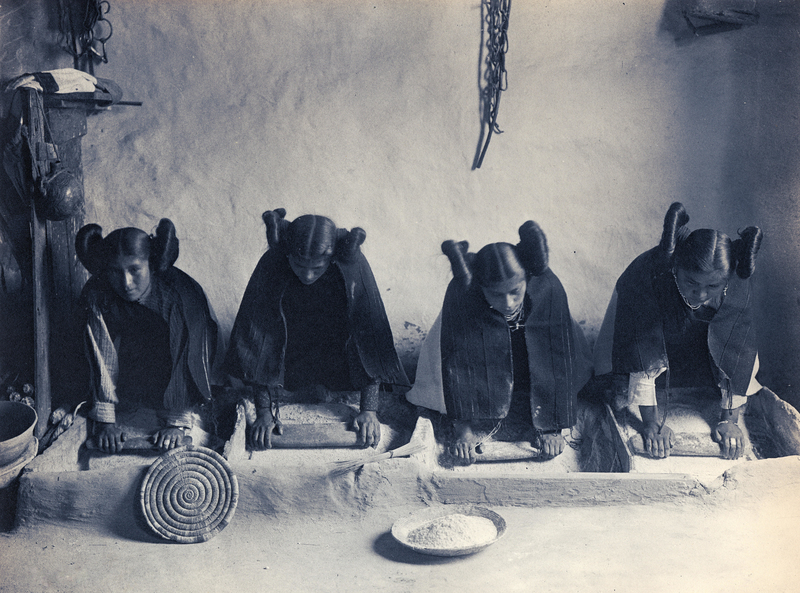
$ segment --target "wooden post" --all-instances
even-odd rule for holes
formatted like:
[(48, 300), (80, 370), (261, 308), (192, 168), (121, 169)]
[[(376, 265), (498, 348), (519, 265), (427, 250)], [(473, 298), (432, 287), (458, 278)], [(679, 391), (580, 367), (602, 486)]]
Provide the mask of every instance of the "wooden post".
[(51, 408), (51, 392), (49, 358), (49, 322), (48, 299), (48, 279), (46, 261), (46, 223), (38, 218), (33, 201), (31, 201), (31, 225), (32, 247), (33, 276), (34, 342), (34, 373), (36, 412), (38, 417), (35, 433), (36, 437), (41, 439), (47, 429)]
[[(82, 317), (78, 305), (81, 291), (88, 277), (75, 252), (75, 238), (84, 221), (84, 212), (76, 212), (73, 216), (61, 221), (46, 221), (47, 253), (49, 331), (51, 398), (53, 407), (66, 407), (72, 409), (80, 402), (87, 398), (86, 389), (87, 370), (82, 338)], [(81, 141), (87, 130), (87, 115), (83, 104), (69, 105), (52, 95), (46, 95), (44, 99), (46, 117), (51, 140), (57, 146), (58, 156), (63, 166), (78, 177), (79, 183), (83, 185)]]

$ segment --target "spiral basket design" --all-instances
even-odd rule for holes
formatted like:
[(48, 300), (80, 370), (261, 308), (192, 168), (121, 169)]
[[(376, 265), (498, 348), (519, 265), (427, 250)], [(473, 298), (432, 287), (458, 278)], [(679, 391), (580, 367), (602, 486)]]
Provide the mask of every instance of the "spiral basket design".
[(209, 540), (226, 526), (232, 518), (238, 501), (238, 482), (229, 465), (223, 457), (211, 449), (190, 445), (168, 451), (153, 463), (145, 475), (140, 492), (141, 507), (147, 524), (157, 535), (181, 543), (197, 543)]

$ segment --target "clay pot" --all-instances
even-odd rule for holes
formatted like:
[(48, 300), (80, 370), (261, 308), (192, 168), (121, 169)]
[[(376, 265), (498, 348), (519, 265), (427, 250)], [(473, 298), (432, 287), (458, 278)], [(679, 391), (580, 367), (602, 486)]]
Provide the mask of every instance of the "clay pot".
[(37, 415), (34, 409), (22, 403), (17, 402), (3, 401), (0, 405), (0, 467), (12, 464), (24, 455), (34, 438), (33, 433), (37, 420)]
[(84, 206), (84, 193), (82, 181), (71, 171), (56, 163), (51, 173), (41, 180), (40, 189), (35, 195), (34, 199), (38, 216), (43, 219), (53, 221), (62, 221), (74, 215)]

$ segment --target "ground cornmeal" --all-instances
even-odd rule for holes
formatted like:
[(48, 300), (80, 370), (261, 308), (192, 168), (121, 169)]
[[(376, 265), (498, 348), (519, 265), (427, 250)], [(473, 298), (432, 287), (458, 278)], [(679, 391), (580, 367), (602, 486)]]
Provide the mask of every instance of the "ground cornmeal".
[(490, 543), (497, 535), (497, 529), (492, 521), (483, 517), (466, 515), (457, 513), (432, 520), (411, 531), (408, 536), (408, 542), (416, 546), (433, 549), (455, 549), (464, 548)]

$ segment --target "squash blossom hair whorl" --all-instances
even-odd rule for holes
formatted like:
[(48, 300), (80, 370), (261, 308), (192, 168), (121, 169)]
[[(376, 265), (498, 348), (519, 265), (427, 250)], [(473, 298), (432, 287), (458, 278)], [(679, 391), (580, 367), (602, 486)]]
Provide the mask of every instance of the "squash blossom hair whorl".
[(663, 255), (673, 268), (679, 268), (692, 272), (704, 272), (719, 271), (728, 277), (735, 271), (740, 278), (745, 279), (751, 276), (755, 268), (755, 259), (761, 244), (763, 233), (758, 227), (748, 227), (739, 233), (740, 238), (733, 241), (724, 233), (711, 229), (700, 229), (690, 232), (686, 226), (689, 221), (689, 215), (681, 202), (674, 202), (670, 207), (665, 217), (660, 247)]
[(87, 224), (80, 229), (76, 235), (75, 244), (76, 254), (79, 260), (91, 275), (96, 275), (102, 272), (105, 267), (102, 228), (96, 224)]
[(354, 261), (360, 251), (360, 247), (364, 242), (366, 238), (366, 233), (361, 227), (355, 227), (349, 231), (339, 228), (335, 257), (342, 262), (350, 262)]
[(516, 252), (520, 262), (530, 276), (538, 276), (544, 273), (549, 267), (549, 252), (545, 235), (539, 225), (533, 221), (529, 220), (519, 227), (519, 231), (520, 241), (516, 247)]
[(262, 218), (267, 228), (266, 234), (270, 248), (280, 249), (287, 255), (311, 259), (333, 257), (343, 262), (351, 262), (356, 258), (366, 237), (366, 232), (357, 226), (350, 231), (336, 227), (335, 223), (327, 217), (316, 215), (303, 215), (290, 222), (285, 220), (286, 210), (281, 208), (271, 211), (267, 211), (262, 214)]
[(732, 242), (735, 257), (737, 261), (736, 270), (738, 276), (743, 279), (749, 278), (755, 270), (755, 262), (756, 256), (760, 248), (763, 237), (763, 233), (760, 228), (752, 226), (745, 229), (739, 233), (740, 238)]
[(79, 259), (89, 272), (94, 275), (103, 271), (112, 260), (120, 256), (132, 256), (147, 260), (152, 272), (164, 272), (174, 264), (179, 254), (179, 243), (173, 223), (167, 218), (160, 220), (154, 235), (148, 235), (145, 231), (132, 227), (117, 229), (104, 238), (102, 236), (102, 228), (95, 224), (84, 225), (76, 236), (76, 252)]
[(262, 219), (266, 227), (266, 234), (269, 247), (273, 249), (279, 249), (285, 246), (286, 231), (290, 223), (285, 220), (286, 210), (282, 208), (270, 211), (265, 211), (262, 215)]
[(539, 225), (532, 221), (526, 221), (519, 229), (520, 242), (516, 246), (509, 243), (501, 242), (486, 245), (477, 254), (468, 252), (469, 245), (467, 241), (456, 242), (451, 240), (442, 243), (442, 252), (449, 257), (454, 278), (460, 281), (465, 286), (469, 286), (474, 278), (481, 287), (487, 287), (501, 283), (515, 277), (526, 279), (543, 274), (548, 268), (548, 250), (546, 238)]
[(447, 240), (442, 243), (441, 247), (442, 251), (449, 259), (454, 277), (457, 280), (465, 287), (470, 287), (473, 277), (470, 262), (474, 258), (474, 254), (469, 254), (468, 250), (469, 246), (467, 241), (456, 242), (452, 240)]
[(179, 255), (179, 243), (174, 225), (171, 220), (165, 218), (160, 220), (154, 235), (151, 236), (150, 249), (150, 256), (149, 260), (152, 272), (164, 272), (168, 269), (173, 266)]
[(667, 261), (671, 261), (678, 243), (683, 240), (688, 236), (689, 232), (686, 226), (689, 221), (689, 216), (683, 204), (679, 202), (672, 203), (665, 216), (660, 246), (663, 256)]

